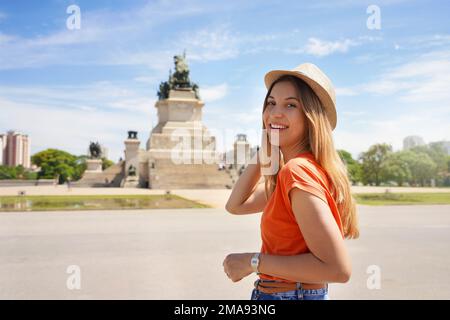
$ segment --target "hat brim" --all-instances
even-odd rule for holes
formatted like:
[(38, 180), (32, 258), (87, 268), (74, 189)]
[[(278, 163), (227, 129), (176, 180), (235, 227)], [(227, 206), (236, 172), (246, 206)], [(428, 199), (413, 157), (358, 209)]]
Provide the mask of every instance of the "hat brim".
[(274, 82), (282, 76), (287, 75), (291, 75), (296, 77), (302, 80), (310, 86), (310, 87), (315, 93), (321, 102), (324, 109), (326, 113), (331, 126), (332, 130), (335, 129), (337, 121), (337, 115), (336, 110), (335, 103), (326, 90), (318, 83), (306, 75), (305, 75), (300, 72), (288, 70), (273, 70), (265, 74), (264, 80), (267, 90), (269, 89), (273, 82)]

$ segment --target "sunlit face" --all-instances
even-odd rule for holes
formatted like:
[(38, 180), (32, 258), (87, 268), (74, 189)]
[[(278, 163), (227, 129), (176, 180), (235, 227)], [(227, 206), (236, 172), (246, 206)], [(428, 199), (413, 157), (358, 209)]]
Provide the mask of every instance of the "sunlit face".
[(295, 148), (302, 140), (306, 131), (306, 117), (304, 113), (298, 90), (290, 81), (282, 81), (275, 84), (267, 100), (267, 104), (263, 114), (263, 119), (270, 141), (271, 137), (271, 132), (279, 132), (279, 145), (281, 149), (286, 148)]

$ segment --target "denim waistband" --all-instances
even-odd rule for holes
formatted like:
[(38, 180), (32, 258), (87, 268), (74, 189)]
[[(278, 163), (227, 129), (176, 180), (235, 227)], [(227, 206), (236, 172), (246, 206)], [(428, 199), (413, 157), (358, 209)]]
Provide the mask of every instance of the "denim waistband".
[[(302, 291), (309, 292), (307, 293), (319, 294), (328, 292), (328, 283), (326, 283), (326, 287), (317, 289), (304, 289), (301, 282), (296, 282), (296, 289), (291, 291), (301, 290)], [(258, 284), (260, 284), (262, 282), (284, 282), (279, 280), (275, 280), (263, 279), (259, 278), (254, 282), (254, 286), (257, 290)]]

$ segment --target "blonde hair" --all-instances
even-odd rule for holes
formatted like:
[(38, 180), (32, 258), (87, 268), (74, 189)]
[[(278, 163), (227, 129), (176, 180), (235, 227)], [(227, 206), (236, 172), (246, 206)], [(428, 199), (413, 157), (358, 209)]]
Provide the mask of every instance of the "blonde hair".
[[(351, 194), (351, 189), (346, 166), (335, 149), (332, 134), (332, 129), (325, 112), (319, 99), (312, 89), (302, 80), (293, 76), (287, 75), (281, 77), (272, 83), (264, 99), (263, 112), (264, 114), (267, 104), (267, 100), (275, 84), (284, 81), (289, 81), (298, 89), (300, 96), (308, 128), (305, 139), (300, 144), (301, 150), (306, 150), (311, 152), (314, 156), (317, 163), (325, 170), (327, 175), (330, 180), (331, 194), (337, 206), (342, 223), (345, 238), (355, 239), (359, 237), (358, 221), (356, 207), (356, 202)], [(266, 197), (268, 199), (275, 189), (279, 170), (274, 175), (264, 175)], [(266, 144), (262, 146), (262, 152), (269, 156), (272, 149), (269, 139), (267, 137)], [(279, 169), (284, 165), (284, 160), (280, 149), (278, 151)], [(263, 129), (267, 129), (265, 127), (263, 120)]]

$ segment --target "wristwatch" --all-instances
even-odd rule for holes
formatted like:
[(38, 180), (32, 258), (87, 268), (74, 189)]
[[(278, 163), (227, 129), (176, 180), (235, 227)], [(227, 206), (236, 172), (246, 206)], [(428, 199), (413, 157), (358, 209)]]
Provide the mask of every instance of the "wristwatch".
[(260, 253), (255, 253), (252, 258), (251, 261), (251, 265), (254, 272), (258, 275), (261, 273), (258, 270), (260, 260), (259, 259)]

